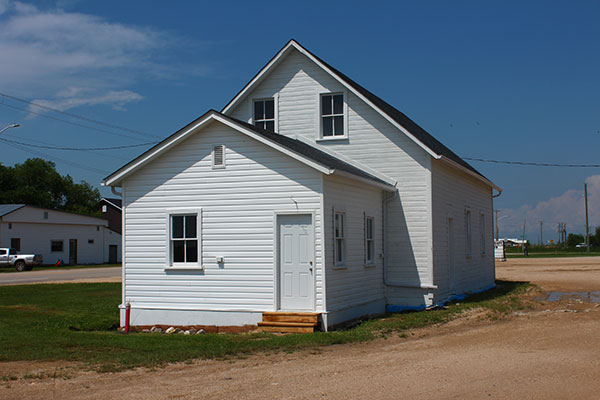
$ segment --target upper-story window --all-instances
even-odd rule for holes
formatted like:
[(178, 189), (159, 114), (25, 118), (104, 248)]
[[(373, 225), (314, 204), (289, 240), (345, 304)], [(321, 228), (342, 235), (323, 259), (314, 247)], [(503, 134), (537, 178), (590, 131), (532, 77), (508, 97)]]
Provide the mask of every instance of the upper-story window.
[(341, 137), (345, 136), (344, 117), (344, 95), (341, 93), (335, 93), (331, 94), (321, 94), (321, 111), (320, 115), (321, 121), (321, 137), (326, 138)]
[(254, 100), (254, 117), (253, 119), (254, 125), (263, 129), (273, 132), (275, 132), (275, 102), (273, 98), (268, 99), (264, 99)]

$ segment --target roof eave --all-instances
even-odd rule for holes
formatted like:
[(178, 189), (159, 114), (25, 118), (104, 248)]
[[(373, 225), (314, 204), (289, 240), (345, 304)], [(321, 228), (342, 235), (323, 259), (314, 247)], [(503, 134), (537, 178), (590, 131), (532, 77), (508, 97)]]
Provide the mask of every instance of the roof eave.
[(439, 155), (435, 158), (444, 162), (450, 166), (463, 172), (498, 191), (500, 193), (502, 192), (502, 188), (501, 188), (488, 179), (481, 175), (471, 170), (444, 156)]
[(390, 192), (394, 192), (397, 190), (396, 186), (370, 179), (358, 176), (348, 172), (334, 169), (333, 168), (331, 174), (347, 178), (368, 184), (377, 188)]

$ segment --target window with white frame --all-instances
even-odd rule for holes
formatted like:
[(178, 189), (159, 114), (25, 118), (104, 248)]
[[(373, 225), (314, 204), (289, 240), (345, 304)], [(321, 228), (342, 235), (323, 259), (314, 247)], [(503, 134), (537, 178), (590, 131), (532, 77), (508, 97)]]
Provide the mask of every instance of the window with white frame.
[(334, 248), (335, 258), (335, 266), (344, 266), (346, 258), (345, 253), (345, 214), (342, 212), (335, 212), (334, 228), (335, 250)]
[(374, 217), (366, 217), (365, 222), (365, 265), (373, 265), (375, 261), (374, 256), (375, 249), (374, 242)]
[(469, 208), (465, 209), (465, 249), (466, 256), (471, 256), (472, 252), (472, 237), (471, 216), (471, 212)]
[(320, 115), (321, 121), (321, 138), (328, 138), (341, 137), (345, 136), (344, 119), (344, 95), (341, 93), (335, 93), (331, 94), (322, 94), (320, 99), (321, 103), (321, 110)]
[(485, 227), (485, 217), (484, 213), (480, 213), (479, 218), (480, 216), (480, 222), (479, 226), (480, 230), (480, 247), (481, 255), (485, 255), (486, 253), (486, 241), (485, 234), (486, 236)]
[(218, 145), (213, 147), (212, 160), (212, 165), (213, 169), (224, 168), (225, 168), (225, 146), (223, 145)]
[(198, 222), (199, 218), (197, 213), (191, 214), (186, 213), (184, 214), (171, 214), (169, 218), (170, 220), (169, 238), (170, 250), (170, 264), (173, 265), (193, 264), (197, 265), (199, 258), (199, 235)]
[(254, 125), (263, 129), (273, 132), (275, 132), (275, 102), (273, 98), (263, 99), (254, 100), (254, 117), (253, 119)]

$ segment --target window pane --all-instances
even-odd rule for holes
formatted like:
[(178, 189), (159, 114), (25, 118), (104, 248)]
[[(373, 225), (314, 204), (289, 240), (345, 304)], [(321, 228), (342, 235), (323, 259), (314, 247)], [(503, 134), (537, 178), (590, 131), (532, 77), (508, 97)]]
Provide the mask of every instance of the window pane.
[(367, 259), (368, 261), (372, 261), (373, 257), (373, 242), (371, 241), (370, 240), (367, 244)]
[(268, 119), (274, 119), (274, 100), (269, 100), (265, 101), (265, 118)]
[(184, 241), (173, 241), (173, 262), (177, 263), (178, 262), (184, 262), (185, 258), (184, 256), (185, 252), (184, 247)]
[(342, 214), (339, 215), (340, 219), (340, 237), (344, 237), (344, 215)]
[(195, 214), (190, 216), (185, 216), (185, 237), (188, 238), (196, 238), (197, 236), (197, 227), (196, 218)]
[(323, 117), (323, 137), (329, 136), (333, 136), (333, 117)]
[(334, 134), (336, 136), (343, 136), (344, 134), (343, 121), (343, 116), (337, 116), (332, 118), (334, 118), (334, 127), (335, 125)]
[(172, 219), (172, 238), (183, 238), (183, 216), (173, 216)]
[(332, 96), (330, 95), (324, 95), (326, 96), (322, 96), (321, 100), (322, 104), (322, 115), (331, 115), (332, 113)]
[(339, 239), (337, 240), (336, 241), (336, 261), (338, 262), (342, 262), (343, 260), (343, 240)]
[(340, 216), (341, 215), (337, 214), (335, 216), (335, 234), (336, 238), (340, 236), (340, 232), (339, 229), (340, 223), (339, 218), (340, 220)]
[(197, 262), (198, 260), (198, 250), (197, 241), (195, 240), (189, 240), (185, 242), (186, 246), (186, 262)]
[(343, 114), (343, 95), (337, 95), (333, 96), (333, 113), (336, 114)]
[(254, 104), (254, 121), (264, 119), (264, 102), (262, 101), (256, 101)]
[(267, 121), (265, 124), (265, 129), (274, 133), (275, 129), (274, 121)]

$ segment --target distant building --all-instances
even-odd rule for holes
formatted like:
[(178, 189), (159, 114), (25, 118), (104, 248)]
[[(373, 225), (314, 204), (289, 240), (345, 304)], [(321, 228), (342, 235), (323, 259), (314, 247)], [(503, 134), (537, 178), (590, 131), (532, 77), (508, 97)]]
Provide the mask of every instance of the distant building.
[(102, 217), (108, 221), (108, 228), (117, 233), (122, 234), (122, 200), (115, 198), (102, 198), (100, 202)]
[(43, 264), (54, 264), (60, 260), (67, 264), (90, 264), (117, 263), (121, 262), (121, 234), (110, 229), (108, 221), (101, 218), (19, 204), (0, 204), (0, 247), (10, 247), (25, 253), (43, 254)]

